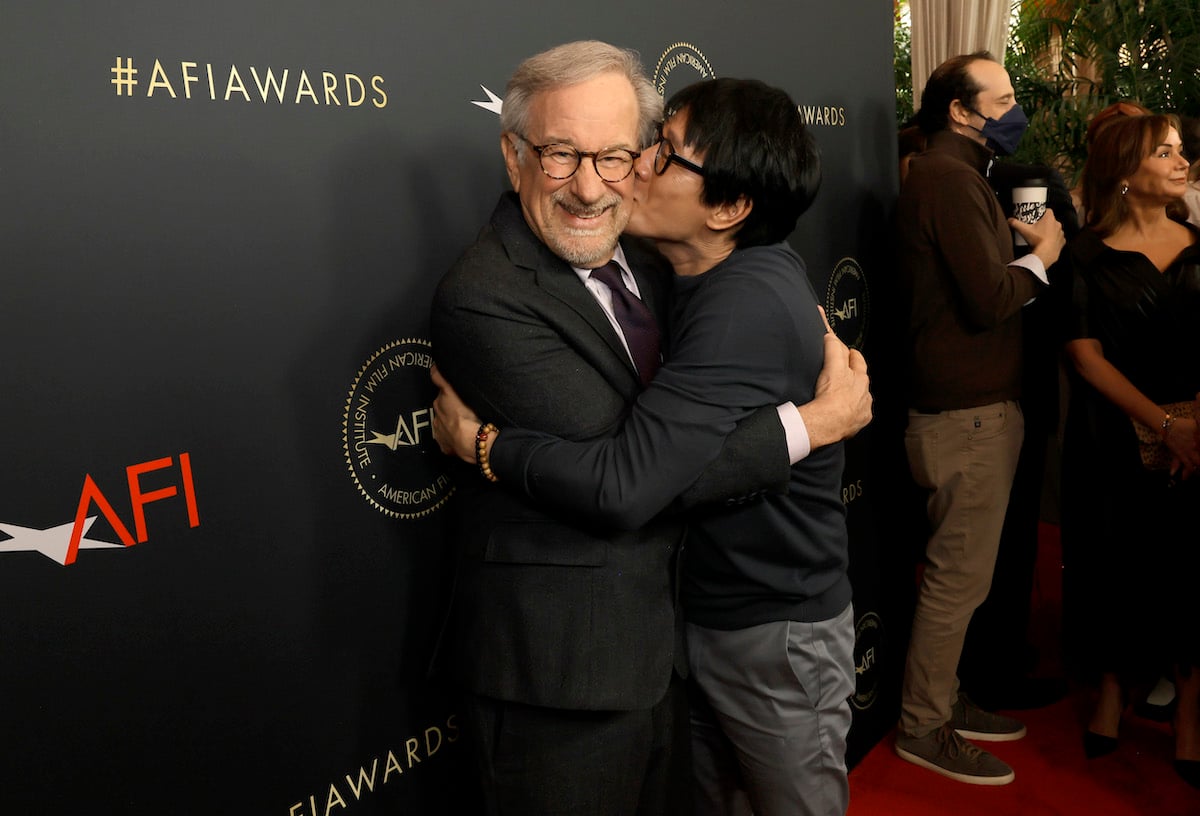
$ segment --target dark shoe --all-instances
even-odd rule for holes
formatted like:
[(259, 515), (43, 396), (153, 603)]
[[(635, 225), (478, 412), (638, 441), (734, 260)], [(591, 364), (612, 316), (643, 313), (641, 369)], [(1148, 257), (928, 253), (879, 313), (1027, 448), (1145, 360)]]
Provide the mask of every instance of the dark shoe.
[(1064, 698), (1068, 691), (1068, 683), (1062, 678), (1043, 678), (1021, 677), (1007, 683), (993, 684), (989, 689), (972, 689), (971, 696), (985, 710), (1025, 710), (1041, 708), (1052, 704)]
[(952, 709), (948, 725), (963, 737), (984, 741), (1011, 741), (1020, 739), (1026, 735), (1026, 727), (1017, 720), (1007, 716), (986, 711), (977, 706), (961, 691)]
[(1170, 722), (1174, 715), (1176, 700), (1174, 684), (1165, 678), (1160, 678), (1156, 685), (1144, 700), (1140, 700), (1134, 704), (1133, 709), (1137, 716), (1157, 722)]
[(1169, 722), (1174, 718), (1175, 702), (1173, 698), (1170, 702), (1164, 705), (1156, 705), (1146, 701), (1139, 701), (1133, 705), (1133, 710), (1136, 715), (1142, 718), (1155, 722), (1164, 723)]
[(1192, 760), (1175, 759), (1173, 763), (1176, 773), (1193, 788), (1200, 789), (1200, 761)]
[(1088, 729), (1083, 734), (1083, 744), (1085, 756), (1089, 759), (1095, 759), (1112, 753), (1118, 748), (1118, 738), (1099, 734)]
[(1014, 780), (1015, 774), (1009, 765), (964, 739), (947, 723), (924, 737), (913, 737), (898, 732), (895, 743), (895, 752), (903, 759), (947, 777), (969, 784), (997, 786), (1008, 784)]

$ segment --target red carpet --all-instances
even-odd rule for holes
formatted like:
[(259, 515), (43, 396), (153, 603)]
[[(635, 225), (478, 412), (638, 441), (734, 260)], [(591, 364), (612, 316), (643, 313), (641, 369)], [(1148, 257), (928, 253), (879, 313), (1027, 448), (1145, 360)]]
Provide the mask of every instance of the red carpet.
[[(1112, 755), (1088, 761), (1082, 752), (1082, 722), (1091, 703), (1081, 689), (1055, 705), (1034, 711), (1008, 712), (1025, 722), (1029, 734), (1022, 740), (1005, 743), (978, 743), (1015, 768), (1016, 780), (1008, 786), (990, 787), (962, 784), (906, 762), (893, 753), (893, 736), (885, 737), (850, 773), (851, 804), (847, 816), (1061, 816), (1078, 814), (1092, 816), (1200, 816), (1200, 794), (1176, 776), (1171, 764), (1174, 744), (1170, 726), (1141, 719), (1128, 710), (1122, 720), (1119, 749)], [(1040, 540), (1038, 585), (1034, 600), (1034, 623), (1042, 655), (1058, 655), (1058, 582), (1062, 559), (1055, 528), (1048, 528)]]
[(891, 735), (874, 748), (850, 774), (851, 801), (848, 816), (964, 816), (1031, 816), (1077, 814), (1093, 816), (1197, 816), (1200, 812), (1200, 794), (1177, 777), (1172, 767), (1173, 739), (1168, 725), (1154, 723), (1126, 713), (1116, 754), (1089, 761), (1082, 754), (1080, 722), (1085, 703), (1078, 693), (1048, 708), (1025, 712), (1010, 712), (1024, 721), (1029, 732), (1023, 740), (1006, 743), (979, 744), (1013, 766), (1017, 779), (1010, 785), (992, 788), (959, 783), (908, 763), (895, 755)]

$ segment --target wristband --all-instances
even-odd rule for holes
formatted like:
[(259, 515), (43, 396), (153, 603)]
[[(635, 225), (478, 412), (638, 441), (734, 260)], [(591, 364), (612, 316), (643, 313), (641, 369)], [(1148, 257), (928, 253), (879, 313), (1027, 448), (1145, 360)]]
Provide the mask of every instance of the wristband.
[(498, 478), (491, 469), (488, 454), (487, 441), (490, 434), (498, 432), (497, 426), (492, 423), (481, 424), (477, 432), (475, 449), (476, 457), (476, 463), (483, 477), (491, 482), (498, 482)]

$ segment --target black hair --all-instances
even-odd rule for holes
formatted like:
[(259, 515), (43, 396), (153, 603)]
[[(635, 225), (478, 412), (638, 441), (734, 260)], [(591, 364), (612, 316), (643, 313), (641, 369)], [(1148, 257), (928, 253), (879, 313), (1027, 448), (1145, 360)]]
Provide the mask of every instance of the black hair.
[(703, 155), (704, 177), (703, 201), (709, 205), (732, 204), (745, 195), (754, 205), (736, 235), (736, 245), (740, 248), (775, 243), (786, 239), (816, 196), (821, 181), (820, 154), (815, 140), (804, 123), (798, 107), (787, 93), (757, 80), (718, 78), (692, 84), (673, 95), (666, 105), (667, 116), (687, 109), (685, 144)]

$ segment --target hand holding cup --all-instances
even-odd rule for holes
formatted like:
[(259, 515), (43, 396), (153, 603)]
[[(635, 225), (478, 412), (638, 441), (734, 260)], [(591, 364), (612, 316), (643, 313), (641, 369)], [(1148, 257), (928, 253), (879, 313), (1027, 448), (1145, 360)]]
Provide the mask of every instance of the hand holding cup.
[[(1018, 186), (1013, 188), (1013, 217), (1027, 224), (1034, 224), (1042, 218), (1046, 211), (1047, 183), (1044, 179), (1031, 179)], [(1014, 243), (1019, 246), (1027, 246), (1028, 242), (1022, 235), (1014, 230)]]

